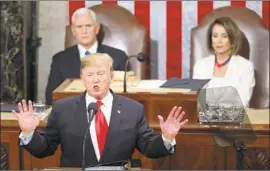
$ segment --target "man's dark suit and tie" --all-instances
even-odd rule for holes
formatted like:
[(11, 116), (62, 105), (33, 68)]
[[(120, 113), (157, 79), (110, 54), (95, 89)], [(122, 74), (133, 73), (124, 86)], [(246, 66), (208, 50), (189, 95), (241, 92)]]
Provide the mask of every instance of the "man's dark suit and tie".
[[(52, 103), (52, 94), (53, 90), (57, 88), (65, 79), (70, 78), (80, 78), (80, 59), (87, 55), (91, 55), (91, 52), (85, 50), (85, 53), (81, 52), (84, 50), (79, 50), (78, 45), (75, 45), (57, 54), (53, 57), (53, 59), (49, 76), (46, 89), (46, 103), (49, 105), (53, 104)], [(96, 52), (109, 54), (113, 59), (114, 60), (113, 69), (116, 70), (124, 71), (125, 63), (128, 58), (124, 52), (120, 50), (104, 45), (96, 43), (97, 44), (97, 48)]]
[(123, 51), (104, 45), (97, 41), (97, 34), (99, 33), (100, 25), (96, 20), (96, 16), (94, 12), (89, 10), (90, 11), (77, 12), (75, 11), (72, 17), (72, 32), (76, 39), (78, 43), (78, 45), (73, 46), (65, 50), (60, 52), (53, 56), (48, 80), (46, 88), (46, 103), (51, 106), (52, 102), (52, 93), (65, 79), (70, 78), (80, 78), (80, 59), (89, 54), (98, 52), (101, 53), (107, 53), (113, 58), (114, 62), (113, 69), (116, 70), (124, 71), (126, 60), (128, 59), (127, 55)]
[[(149, 129), (146, 123), (144, 116), (143, 106), (137, 102), (115, 94), (112, 94), (113, 98), (113, 102), (110, 122), (109, 127), (108, 135), (103, 152), (99, 157), (95, 152), (95, 148), (89, 135), (86, 141), (86, 166), (94, 166), (99, 164), (131, 159), (134, 149), (136, 148), (148, 157), (155, 158), (173, 154), (167, 150), (163, 143), (161, 135), (155, 135), (152, 129)], [(62, 154), (61, 159), (61, 167), (80, 167), (82, 162), (82, 148), (84, 136), (88, 124), (87, 120), (86, 102), (85, 98), (86, 92), (84, 94), (59, 101), (50, 115), (47, 128), (43, 135), (35, 131), (33, 138), (28, 145), (24, 146), (31, 154), (39, 158), (48, 156), (54, 153), (59, 143), (61, 143)]]
[[(85, 86), (86, 91), (80, 95), (57, 100), (48, 119), (47, 127), (41, 131), (37, 131), (36, 128), (39, 123), (41, 117), (35, 117), (33, 113), (33, 108), (31, 100), (27, 104), (25, 100), (18, 104), (19, 113), (12, 112), (18, 119), (19, 124), (22, 131), (20, 135), (20, 144), (33, 155), (40, 158), (46, 157), (53, 154), (60, 143), (61, 145), (61, 167), (81, 167), (82, 163), (83, 143), (85, 132), (89, 129), (91, 130), (87, 137), (86, 144), (85, 162), (86, 166), (92, 166), (130, 159), (136, 148), (149, 158), (157, 158), (175, 154), (175, 138), (182, 126), (189, 122), (182, 119), (185, 113), (181, 111), (181, 107), (174, 107), (165, 121), (162, 116), (158, 115), (162, 135), (154, 134), (154, 130), (149, 127), (145, 118), (143, 105), (133, 100), (126, 97), (114, 94), (109, 88), (110, 84), (113, 79), (113, 61), (111, 57), (106, 54), (96, 53), (83, 58), (81, 62), (81, 78)], [(92, 120), (90, 128), (88, 127), (89, 114), (87, 111), (88, 105), (94, 102), (98, 104), (98, 111)]]

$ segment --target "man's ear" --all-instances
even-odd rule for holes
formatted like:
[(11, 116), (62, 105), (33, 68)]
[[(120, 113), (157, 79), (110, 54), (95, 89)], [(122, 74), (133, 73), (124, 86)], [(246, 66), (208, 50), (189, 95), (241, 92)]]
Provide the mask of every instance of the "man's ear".
[(80, 73), (80, 79), (83, 79), (83, 75), (81, 70)]
[(75, 35), (75, 25), (72, 24), (71, 26), (71, 30), (74, 37)]
[(100, 24), (98, 23), (97, 22), (95, 27), (97, 27), (95, 29), (97, 30), (95, 31), (96, 33), (97, 36), (100, 30)]

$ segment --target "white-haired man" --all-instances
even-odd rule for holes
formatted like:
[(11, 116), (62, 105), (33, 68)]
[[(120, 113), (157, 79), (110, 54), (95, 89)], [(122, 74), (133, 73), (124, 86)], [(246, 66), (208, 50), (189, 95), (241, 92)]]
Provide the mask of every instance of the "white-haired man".
[[(157, 134), (149, 127), (145, 118), (143, 105), (131, 99), (115, 94), (109, 89), (113, 76), (113, 60), (109, 55), (97, 53), (88, 56), (82, 59), (81, 74), (81, 78), (84, 84), (86, 91), (80, 95), (66, 98), (56, 101), (55, 105), (49, 117), (47, 126), (42, 132), (35, 130), (39, 122), (39, 118), (34, 116), (32, 103), (30, 100), (27, 105), (25, 100), (18, 104), (19, 112), (12, 111), (17, 118), (22, 132), (20, 136), (20, 144), (33, 155), (40, 158), (46, 157), (53, 154), (60, 143), (61, 145), (61, 167), (81, 167), (83, 158), (83, 143), (86, 130), (90, 129), (90, 138), (86, 138), (85, 166), (92, 166), (117, 162), (130, 159), (135, 149), (137, 149), (146, 156), (152, 158), (157, 158), (175, 154), (175, 138), (182, 126), (186, 124), (189, 120), (182, 118), (185, 114), (181, 107), (174, 107), (165, 121), (160, 114), (158, 117), (162, 134)], [(97, 112), (92, 121), (90, 128), (88, 126), (89, 115), (87, 112), (88, 107), (93, 102), (97, 104)]]
[(52, 91), (58, 87), (65, 79), (70, 78), (80, 78), (80, 59), (89, 54), (98, 52), (102, 53), (106, 53), (110, 55), (114, 60), (114, 64), (113, 69), (123, 71), (125, 67), (125, 63), (127, 59), (127, 55), (123, 51), (101, 44), (97, 39), (97, 35), (100, 29), (100, 25), (97, 20), (95, 12), (89, 9), (85, 8), (80, 8), (75, 11), (72, 16), (72, 27), (71, 25), (72, 32), (76, 39), (78, 44), (58, 53), (53, 56), (51, 66), (50, 72), (46, 88), (46, 103), (50, 105), (52, 102)]

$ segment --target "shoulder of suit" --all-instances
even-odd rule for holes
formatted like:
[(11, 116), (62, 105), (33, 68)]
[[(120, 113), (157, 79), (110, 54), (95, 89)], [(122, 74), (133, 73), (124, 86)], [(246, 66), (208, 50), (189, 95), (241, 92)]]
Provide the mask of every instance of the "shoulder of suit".
[(236, 55), (232, 56), (233, 61), (239, 68), (239, 66), (243, 68), (248, 68), (252, 67), (252, 68), (254, 67), (253, 62), (239, 55)]
[(203, 65), (210, 63), (208, 64), (212, 63), (212, 62), (214, 59), (214, 55), (210, 55), (206, 57), (202, 57), (204, 58), (198, 60), (195, 64), (197, 66), (205, 66)]
[(66, 60), (67, 56), (70, 56), (71, 52), (74, 52), (75, 49), (76, 51), (77, 45), (73, 45), (75, 46), (72, 46), (55, 54), (53, 57), (54, 60), (59, 60), (65, 58)]
[(232, 56), (234, 60), (234, 61), (244, 64), (251, 64), (253, 63), (249, 60), (239, 55), (234, 55)]
[(142, 107), (143, 105), (135, 100), (121, 95), (115, 94), (115, 98), (116, 96), (120, 102), (121, 100), (121, 104), (122, 103), (125, 105), (129, 105), (127, 106), (131, 105), (135, 107), (138, 106), (138, 107)]
[(102, 46), (104, 52), (102, 53), (107, 53), (111, 54), (109, 53), (115, 54), (116, 53), (124, 55), (125, 55), (127, 54), (123, 51), (119, 49), (109, 46), (103, 44), (99, 45)]
[(65, 98), (57, 100), (55, 103), (55, 107), (56, 105), (59, 106), (60, 104), (60, 106), (64, 105), (68, 106), (72, 105), (72, 104), (77, 102), (81, 97), (81, 95), (76, 95), (74, 96), (69, 96)]

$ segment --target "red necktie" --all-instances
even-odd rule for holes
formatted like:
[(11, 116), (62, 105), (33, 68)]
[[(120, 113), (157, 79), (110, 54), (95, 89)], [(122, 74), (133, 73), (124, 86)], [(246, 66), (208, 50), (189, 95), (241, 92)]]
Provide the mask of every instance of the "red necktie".
[(99, 99), (97, 102), (97, 104), (98, 110), (96, 115), (95, 118), (95, 122), (96, 134), (98, 143), (99, 153), (100, 151), (100, 156), (102, 156), (103, 151), (106, 140), (106, 138), (108, 131), (108, 125), (105, 117), (101, 110), (101, 107), (102, 103)]

